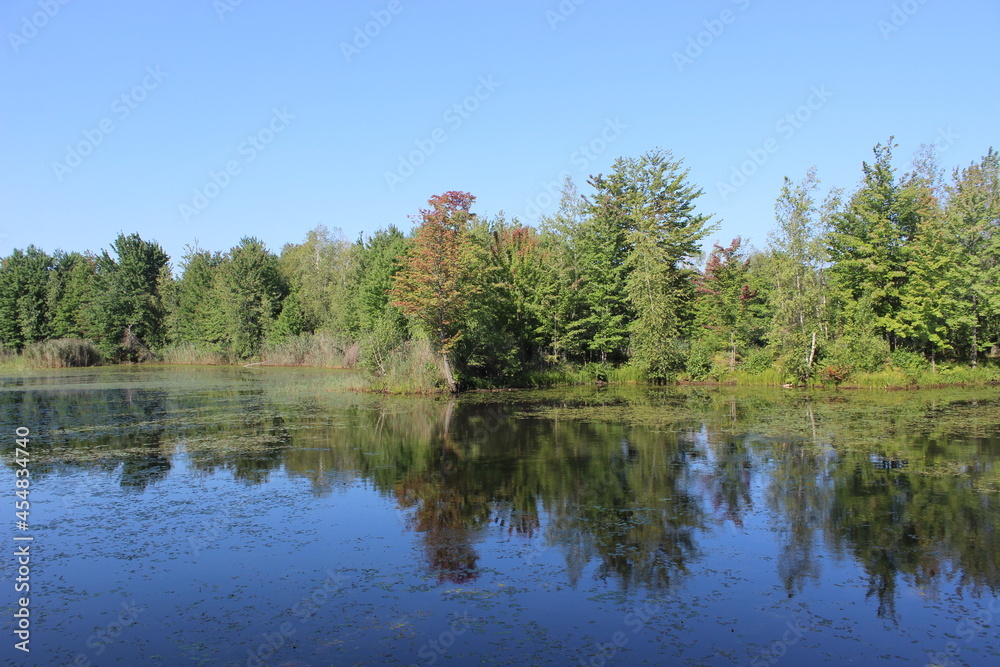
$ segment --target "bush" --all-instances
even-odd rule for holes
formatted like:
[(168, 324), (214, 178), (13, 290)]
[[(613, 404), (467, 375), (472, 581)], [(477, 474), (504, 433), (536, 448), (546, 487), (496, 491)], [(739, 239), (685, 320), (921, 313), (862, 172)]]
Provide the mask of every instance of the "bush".
[(739, 369), (751, 375), (761, 374), (769, 370), (775, 365), (775, 361), (773, 353), (768, 348), (753, 348), (746, 353), (739, 365)]
[(708, 379), (712, 375), (713, 367), (713, 348), (707, 341), (701, 340), (697, 340), (692, 345), (685, 365), (685, 369), (689, 378), (694, 381), (700, 381)]
[(890, 361), (891, 365), (901, 370), (910, 378), (917, 378), (924, 372), (930, 369), (930, 364), (921, 354), (903, 349), (895, 349), (890, 356)]

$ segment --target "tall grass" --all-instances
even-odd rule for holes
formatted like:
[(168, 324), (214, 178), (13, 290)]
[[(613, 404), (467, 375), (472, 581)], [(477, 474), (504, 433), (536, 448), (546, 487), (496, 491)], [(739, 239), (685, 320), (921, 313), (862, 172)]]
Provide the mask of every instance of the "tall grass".
[(356, 366), (359, 356), (358, 344), (327, 333), (316, 333), (288, 337), (278, 342), (267, 342), (260, 355), (262, 364), (282, 366), (305, 366), (325, 368), (352, 368)]
[(160, 359), (166, 364), (189, 365), (225, 365), (231, 363), (229, 358), (223, 352), (189, 342), (182, 342), (169, 345), (160, 352)]
[(12, 370), (24, 370), (32, 368), (57, 368), (94, 366), (103, 364), (105, 360), (100, 351), (92, 341), (74, 338), (62, 338), (37, 342), (25, 347), (19, 354), (10, 349), (0, 352), (0, 366)]
[(432, 349), (430, 343), (426, 340), (419, 339), (405, 342), (390, 353), (386, 365), (387, 372), (383, 375), (373, 375), (368, 378), (364, 387), (357, 387), (364, 390), (388, 393), (413, 394), (439, 393), (447, 390), (440, 358)]

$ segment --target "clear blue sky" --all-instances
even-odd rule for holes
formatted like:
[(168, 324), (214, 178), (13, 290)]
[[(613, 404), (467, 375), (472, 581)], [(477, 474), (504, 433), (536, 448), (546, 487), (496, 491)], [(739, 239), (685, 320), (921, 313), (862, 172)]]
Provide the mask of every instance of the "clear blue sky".
[[(613, 160), (661, 147), (684, 159), (692, 181), (706, 191), (698, 205), (721, 223), (714, 240), (742, 235), (762, 247), (773, 224), (773, 206), (784, 175), (797, 180), (814, 164), (825, 187), (854, 188), (874, 145), (896, 135), (896, 164), (904, 170), (920, 145), (940, 141), (943, 167), (965, 166), (999, 143), (1000, 4), (995, 0), (845, 0), (834, 2), (715, 0), (711, 2), (541, 1), (314, 2), (263, 0), (180, 0), (152, 3), (70, 0), (6, 0), (0, 8), (4, 42), (0, 49), (0, 254), (33, 243), (49, 251), (106, 248), (120, 230), (157, 240), (177, 263), (187, 242), (225, 251), (246, 234), (261, 237), (275, 252), (319, 224), (341, 228), (350, 240), (394, 223), (405, 230), (431, 195), (461, 189), (477, 195), (476, 212), (490, 215), (501, 211), (532, 224), (538, 212), (551, 213), (545, 186), (569, 172), (585, 194), (588, 175), (608, 172)], [(756, 154), (761, 165), (748, 164), (745, 184), (732, 171)]]

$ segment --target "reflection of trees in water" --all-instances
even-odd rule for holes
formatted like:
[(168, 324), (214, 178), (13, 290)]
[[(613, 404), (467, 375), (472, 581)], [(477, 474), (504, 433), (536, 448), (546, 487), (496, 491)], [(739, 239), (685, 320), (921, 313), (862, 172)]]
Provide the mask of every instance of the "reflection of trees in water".
[(802, 441), (769, 443), (768, 450), (777, 463), (769, 475), (767, 503), (777, 518), (780, 553), (777, 569), (778, 575), (789, 597), (801, 592), (808, 581), (818, 582), (822, 570), (814, 552), (820, 548), (826, 517), (829, 511), (831, 487), (826, 458), (822, 450)]
[(707, 446), (711, 454), (711, 469), (701, 477), (701, 487), (719, 522), (731, 521), (736, 527), (743, 528), (743, 515), (752, 509), (752, 500), (750, 490), (750, 481), (752, 465), (751, 450), (742, 438), (720, 435), (707, 439)]
[[(248, 483), (261, 483), (282, 464), (290, 474), (309, 478), (316, 493), (326, 493), (337, 479), (359, 476), (407, 510), (423, 544), (427, 565), (443, 581), (467, 581), (477, 573), (477, 543), (488, 529), (558, 550), (574, 585), (587, 576), (603, 577), (623, 587), (667, 588), (676, 584), (699, 556), (699, 533), (722, 521), (740, 527), (753, 507), (752, 482), (766, 482), (765, 501), (779, 528), (778, 578), (790, 596), (820, 577), (819, 556), (825, 549), (848, 555), (866, 574), (867, 588), (882, 618), (893, 619), (901, 576), (928, 595), (946, 583), (975, 594), (1000, 590), (1000, 494), (982, 492), (982, 486), (997, 486), (999, 444), (978, 415), (996, 404), (971, 405), (960, 420), (951, 417), (946, 401), (927, 407), (915, 398), (813, 398), (756, 391), (745, 396), (702, 390), (592, 395), (567, 391), (557, 416), (511, 417), (522, 408), (537, 415), (538, 401), (508, 404), (358, 396), (332, 406), (316, 400), (309, 410), (251, 386), (251, 390), (214, 392), (209, 406), (204, 395), (142, 389), (12, 393), (4, 398), (5, 419), (40, 424), (55, 445), (89, 452), (75, 465), (120, 472), (122, 486), (140, 490), (169, 474), (175, 441), (185, 441), (191, 467), (210, 473), (224, 468)], [(909, 460), (906, 469), (876, 469), (869, 459), (872, 453)], [(747, 438), (749, 432), (798, 434), (777, 440)], [(815, 443), (860, 441), (874, 447), (820, 447)], [(950, 438), (966, 418), (975, 437)], [(892, 420), (873, 401), (891, 401)], [(44, 476), (47, 465), (40, 461), (32, 471)]]

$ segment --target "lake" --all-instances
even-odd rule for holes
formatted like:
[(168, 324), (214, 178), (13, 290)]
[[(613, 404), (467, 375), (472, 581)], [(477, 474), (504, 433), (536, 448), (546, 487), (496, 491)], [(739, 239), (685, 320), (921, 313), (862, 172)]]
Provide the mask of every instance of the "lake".
[[(583, 387), (431, 398), (351, 394), (335, 391), (337, 371), (274, 368), (118, 367), (41, 372), (0, 378), (7, 541), (2, 574), (4, 629), (0, 659), (27, 665), (606, 665), (999, 664), (1000, 643), (1000, 388), (899, 392), (807, 391), (692, 387)], [(30, 480), (30, 515), (23, 530), (15, 522), (16, 482)], [(16, 649), (20, 608), (28, 610), (29, 654)], [(15, 430), (30, 429), (27, 464), (17, 464)], [(29, 544), (30, 576), (20, 576), (18, 550)], [(31, 593), (14, 592), (20, 578)]]

